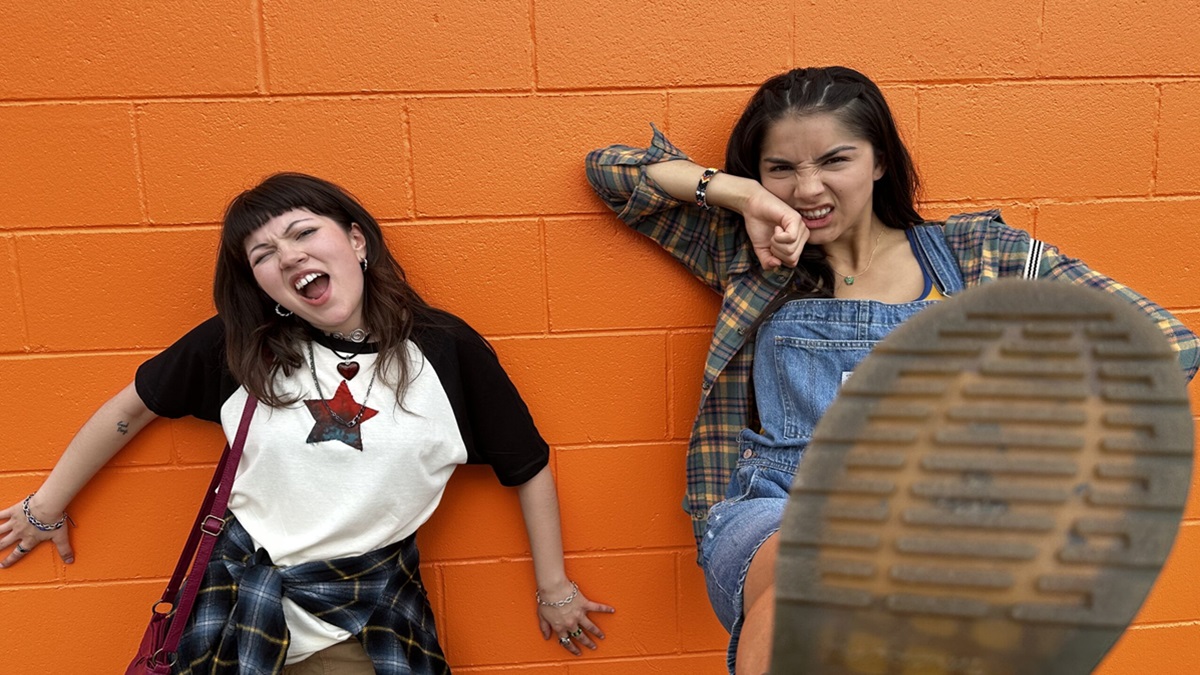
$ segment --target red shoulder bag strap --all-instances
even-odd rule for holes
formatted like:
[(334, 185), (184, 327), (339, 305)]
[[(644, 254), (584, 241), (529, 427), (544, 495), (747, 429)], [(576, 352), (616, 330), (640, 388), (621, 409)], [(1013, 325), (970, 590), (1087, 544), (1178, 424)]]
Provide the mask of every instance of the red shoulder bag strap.
[(186, 577), (186, 584), (177, 604), (173, 609), (173, 617), (162, 648), (151, 657), (151, 662), (163, 663), (161, 659), (175, 652), (198, 592), (205, 571), (217, 539), (225, 524), (224, 517), (232, 484), (243, 450), (250, 422), (257, 407), (257, 399), (251, 394), (247, 399), (233, 444), (226, 445), (192, 529), (173, 574), (159, 603), (172, 604), (181, 584)]

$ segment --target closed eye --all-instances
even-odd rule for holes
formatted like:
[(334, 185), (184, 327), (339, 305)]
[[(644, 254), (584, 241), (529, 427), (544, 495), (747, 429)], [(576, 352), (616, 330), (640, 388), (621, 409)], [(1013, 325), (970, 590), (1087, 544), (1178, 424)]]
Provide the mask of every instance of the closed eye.
[(256, 256), (251, 262), (252, 267), (257, 266), (268, 258), (269, 258), (273, 251), (266, 251)]

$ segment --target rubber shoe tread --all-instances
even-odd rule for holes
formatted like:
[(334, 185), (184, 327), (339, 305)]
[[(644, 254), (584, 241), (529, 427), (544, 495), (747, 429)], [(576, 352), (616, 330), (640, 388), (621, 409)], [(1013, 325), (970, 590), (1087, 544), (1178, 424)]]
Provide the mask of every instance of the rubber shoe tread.
[(895, 330), (859, 365), (818, 425), (798, 469), (781, 528), (772, 674), (1066, 675), (1091, 672), (1134, 617), (1168, 555), (1177, 532), (1191, 477), (1193, 428), (1184, 380), (1172, 347), (1142, 312), (1102, 292), (1059, 282), (1011, 280), (986, 284), (925, 310)]

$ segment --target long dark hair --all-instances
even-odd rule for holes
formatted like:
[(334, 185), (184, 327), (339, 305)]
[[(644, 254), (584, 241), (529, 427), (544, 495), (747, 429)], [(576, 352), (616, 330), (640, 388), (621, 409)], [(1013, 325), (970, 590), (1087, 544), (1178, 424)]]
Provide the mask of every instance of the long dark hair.
[[(387, 247), (379, 224), (351, 194), (331, 182), (300, 173), (276, 173), (232, 200), (224, 216), (214, 282), (214, 302), (226, 329), (226, 358), (234, 379), (266, 404), (277, 408), (297, 401), (275, 390), (276, 374), (289, 375), (294, 369), (304, 367), (306, 356), (301, 349), (310, 328), (295, 316), (284, 318), (275, 314), (275, 303), (257, 284), (246, 254), (244, 240), (268, 221), (293, 209), (301, 209), (332, 219), (349, 233), (352, 223), (358, 225), (366, 242), (367, 269), (364, 273), (363, 319), (379, 349), (377, 365), (381, 379), (395, 389), (399, 401), (409, 380), (409, 365), (404, 345), (415, 325), (430, 316), (434, 310), (409, 286), (404, 272)], [(391, 373), (399, 374), (393, 382)]]
[[(760, 180), (759, 165), (765, 135), (772, 124), (785, 117), (828, 113), (836, 116), (849, 131), (871, 143), (884, 173), (874, 184), (872, 209), (886, 227), (906, 229), (923, 221), (915, 206), (919, 190), (919, 179), (909, 152), (901, 139), (892, 114), (879, 88), (863, 74), (846, 67), (797, 68), (773, 77), (764, 82), (748, 103), (731, 134), (726, 148), (725, 169), (730, 174)], [(797, 267), (790, 297), (833, 297), (834, 274), (821, 247), (806, 246)]]

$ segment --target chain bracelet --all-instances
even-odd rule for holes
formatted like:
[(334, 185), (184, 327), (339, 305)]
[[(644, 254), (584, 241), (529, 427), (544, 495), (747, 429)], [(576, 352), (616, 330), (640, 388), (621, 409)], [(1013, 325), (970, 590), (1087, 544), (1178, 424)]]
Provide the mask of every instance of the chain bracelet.
[(535, 591), (535, 597), (539, 605), (549, 607), (560, 608), (569, 604), (577, 597), (579, 590), (577, 584), (572, 581), (571, 584), (573, 590), (569, 596), (562, 600), (551, 602), (544, 601), (540, 596), (540, 591)]
[(61, 518), (56, 523), (45, 523), (36, 518), (31, 512), (29, 506), (30, 499), (37, 493), (30, 493), (25, 499), (22, 504), (23, 512), (29, 523), (39, 530), (49, 532), (60, 529), (68, 519), (66, 512), (64, 512)]

